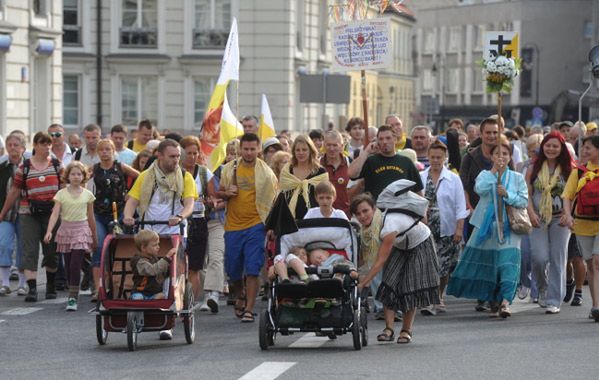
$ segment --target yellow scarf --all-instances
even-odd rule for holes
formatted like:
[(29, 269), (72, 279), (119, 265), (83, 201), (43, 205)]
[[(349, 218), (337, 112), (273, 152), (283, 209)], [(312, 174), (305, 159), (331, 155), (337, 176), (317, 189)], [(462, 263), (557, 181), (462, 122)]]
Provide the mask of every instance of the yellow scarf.
[(164, 193), (174, 192), (173, 196), (177, 199), (181, 199), (184, 189), (183, 171), (178, 167), (172, 172), (167, 174), (163, 173), (158, 164), (158, 160), (155, 160), (147, 170), (141, 192), (139, 204), (140, 215), (143, 216), (146, 211), (151, 199), (155, 184), (157, 186), (156, 190), (159, 190)]
[(361, 267), (366, 271), (370, 269), (374, 263), (377, 256), (380, 243), (380, 231), (382, 227), (382, 212), (377, 208), (375, 208), (374, 216), (370, 225), (361, 227), (360, 232), (361, 243), (360, 244)]
[[(255, 207), (263, 223), (265, 222), (276, 196), (278, 187), (277, 178), (268, 165), (262, 160), (258, 158), (255, 165), (254, 170), (256, 194)], [(228, 163), (222, 168), (221, 182), (225, 188), (231, 185), (233, 180), (234, 167), (241, 164), (241, 158)]]
[(582, 188), (588, 181), (592, 181), (596, 178), (599, 177), (599, 173), (592, 171), (589, 170), (584, 174), (582, 178), (579, 178), (579, 179), (576, 192), (578, 193)]
[(403, 150), (406, 144), (407, 140), (407, 136), (404, 134), (402, 134), (401, 138), (398, 139), (395, 145), (395, 147), (396, 151)]
[(561, 174), (561, 168), (558, 164), (554, 170), (554, 174), (550, 177), (549, 168), (547, 161), (544, 161), (540, 171), (538, 177), (542, 192), (539, 207), (540, 216), (544, 223), (549, 224), (552, 218), (552, 207), (553, 201), (551, 193), (552, 189), (556, 186)]
[(289, 205), (290, 210), (293, 216), (295, 217), (296, 208), (300, 192), (308, 209), (312, 206), (310, 205), (309, 188), (310, 185), (315, 186), (321, 182), (329, 179), (327, 172), (308, 179), (301, 180), (290, 172), (290, 164), (288, 163), (282, 168), (279, 182), (281, 191), (293, 191)]

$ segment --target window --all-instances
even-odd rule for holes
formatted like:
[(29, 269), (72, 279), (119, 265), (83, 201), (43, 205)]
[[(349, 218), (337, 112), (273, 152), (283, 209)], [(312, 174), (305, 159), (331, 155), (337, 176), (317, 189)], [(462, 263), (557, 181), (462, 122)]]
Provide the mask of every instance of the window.
[(209, 79), (196, 79), (194, 82), (194, 127), (199, 129), (201, 126), (206, 111), (208, 106), (210, 95), (211, 97), (210, 88), (211, 88)]
[(473, 45), (474, 50), (479, 51), (483, 49), (483, 44), (484, 30), (484, 26), (479, 25), (475, 25), (473, 28), (473, 35), (474, 47)]
[(435, 31), (431, 29), (428, 29), (424, 31), (424, 52), (429, 53), (430, 53), (434, 52), (435, 48)]
[(424, 70), (423, 71), (423, 76), (422, 87), (423, 91), (428, 92), (432, 91), (433, 89), (433, 82), (434, 78), (430, 69), (426, 69)]
[(35, 17), (45, 18), (47, 13), (47, 7), (46, 0), (33, 0), (33, 4), (32, 6)]
[(483, 87), (484, 85), (484, 79), (482, 73), (482, 69), (476, 66), (473, 70), (473, 92), (476, 93), (482, 93), (484, 89)]
[(448, 70), (447, 71), (448, 75), (447, 82), (447, 92), (450, 93), (456, 93), (458, 92), (459, 84), (459, 68), (452, 68)]
[(5, 12), (5, 0), (0, 0), (0, 20), (4, 20)]
[(120, 43), (121, 47), (146, 48), (153, 48), (157, 47), (158, 32), (157, 23), (158, 13), (157, 4), (157, 0), (122, 0), (122, 21), (120, 31)]
[(224, 48), (226, 44), (231, 24), (231, 0), (195, 0), (195, 20), (193, 32), (193, 49), (212, 48)]
[(63, 124), (68, 125), (79, 126), (80, 122), (79, 111), (79, 103), (80, 86), (79, 88), (80, 79), (78, 75), (69, 75), (65, 74), (63, 77)]
[(455, 51), (453, 52), (460, 50), (461, 46), (462, 33), (462, 29), (461, 26), (453, 26), (450, 28), (449, 35), (449, 51)]
[(152, 76), (121, 76), (121, 106), (122, 124), (132, 126), (137, 125), (138, 121), (142, 119), (150, 119), (155, 126), (157, 123), (158, 96), (158, 85), (157, 78)]
[(304, 4), (304, 0), (296, 0), (296, 11), (295, 15), (296, 29), (296, 48), (298, 52), (302, 52), (304, 48), (304, 37), (305, 17), (304, 13), (305, 11)]
[(81, 45), (81, 26), (79, 18), (80, 16), (78, 4), (78, 0), (63, 0), (63, 41), (64, 45)]

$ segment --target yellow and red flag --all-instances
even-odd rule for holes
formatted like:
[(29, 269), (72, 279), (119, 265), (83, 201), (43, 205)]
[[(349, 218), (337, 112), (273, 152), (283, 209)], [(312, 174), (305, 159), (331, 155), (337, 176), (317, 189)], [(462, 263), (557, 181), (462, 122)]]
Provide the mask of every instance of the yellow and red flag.
[[(231, 27), (224, 53), (220, 74), (209, 103), (203, 122), (200, 138), (201, 139), (202, 151), (205, 155), (210, 157), (209, 161), (212, 171), (219, 166), (226, 155), (223, 154), (220, 162), (217, 161), (221, 154), (215, 151), (215, 147), (223, 145), (226, 149), (226, 144), (237, 136), (232, 137), (228, 140), (223, 140), (231, 137), (230, 133), (223, 133), (222, 122), (226, 97), (226, 93), (228, 85), (231, 80), (239, 81), (239, 49), (238, 38), (237, 21), (234, 17)], [(229, 107), (228, 113), (237, 121)]]

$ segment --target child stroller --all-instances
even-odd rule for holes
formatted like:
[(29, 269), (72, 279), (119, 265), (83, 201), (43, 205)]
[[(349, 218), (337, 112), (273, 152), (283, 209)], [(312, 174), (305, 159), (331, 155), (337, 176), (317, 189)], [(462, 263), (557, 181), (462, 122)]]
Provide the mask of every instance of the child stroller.
[[(177, 248), (177, 254), (172, 257), (172, 262), (169, 269), (169, 288), (165, 299), (149, 300), (130, 300), (133, 284), (133, 274), (130, 262), (135, 254), (134, 236), (129, 234), (120, 235), (114, 234), (109, 234), (103, 244), (101, 263), (101, 274), (98, 292), (98, 300), (95, 311), (96, 317), (96, 332), (98, 343), (102, 345), (106, 344), (108, 332), (126, 332), (128, 349), (133, 352), (137, 346), (137, 334), (143, 331), (157, 331), (173, 329), (177, 317), (181, 317), (183, 321), (185, 337), (188, 344), (192, 344), (195, 339), (193, 300), (193, 291), (187, 275), (187, 261), (180, 235), (160, 235), (160, 250), (158, 256), (163, 257), (172, 247)], [(164, 222), (147, 222), (143, 224), (164, 224)]]
[[(259, 344), (262, 350), (267, 350), (269, 346), (274, 345), (277, 333), (286, 336), (298, 332), (311, 332), (334, 339), (338, 336), (352, 332), (354, 349), (359, 350), (368, 344), (366, 313), (362, 306), (356, 280), (349, 278), (350, 269), (345, 265), (337, 265), (333, 267), (307, 267), (306, 272), (312, 277), (318, 277), (306, 283), (280, 282), (277, 278), (269, 286), (270, 296), (267, 309), (261, 312), (259, 326)], [(357, 234), (352, 224), (346, 220), (334, 218), (320, 218), (297, 221), (299, 231), (278, 237), (276, 243), (276, 253), (288, 253), (292, 247), (303, 247), (309, 250), (318, 248), (327, 250), (329, 253), (342, 255), (356, 266), (359, 246)]]

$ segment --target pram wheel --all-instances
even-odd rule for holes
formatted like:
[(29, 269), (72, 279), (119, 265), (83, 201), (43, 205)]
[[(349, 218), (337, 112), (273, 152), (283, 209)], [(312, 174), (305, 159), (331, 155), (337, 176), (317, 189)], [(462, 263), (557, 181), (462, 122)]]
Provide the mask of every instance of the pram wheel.
[(127, 312), (127, 342), (129, 351), (135, 351), (137, 344), (137, 320), (135, 312)]
[(190, 313), (183, 317), (183, 322), (185, 337), (188, 344), (194, 343), (195, 339), (195, 315), (192, 309), (194, 300), (193, 292), (191, 284), (188, 282), (186, 285), (184, 296), (184, 309)]
[(259, 345), (262, 350), (267, 350), (269, 346), (274, 346), (274, 329), (271, 323), (269, 314), (267, 310), (263, 310), (260, 315), (259, 326)]
[(360, 350), (362, 346), (361, 343), (361, 323), (360, 310), (355, 310), (354, 315), (352, 327), (351, 329), (353, 340), (354, 349), (356, 350)]
[(96, 317), (96, 332), (97, 340), (100, 345), (104, 345), (106, 344), (108, 332), (104, 329), (102, 318), (99, 314)]
[(368, 335), (367, 318), (367, 314), (364, 308), (363, 308), (360, 315), (361, 319), (361, 342), (363, 347), (366, 347), (368, 344)]

